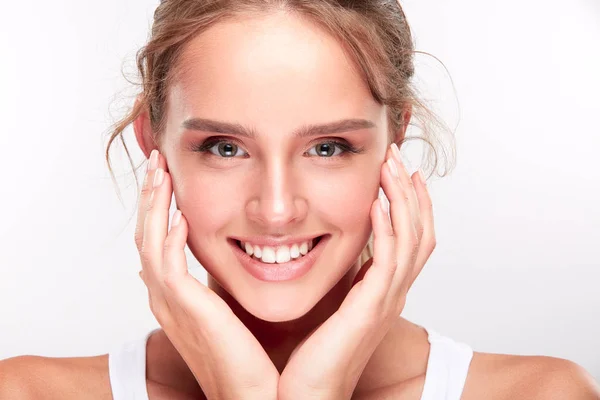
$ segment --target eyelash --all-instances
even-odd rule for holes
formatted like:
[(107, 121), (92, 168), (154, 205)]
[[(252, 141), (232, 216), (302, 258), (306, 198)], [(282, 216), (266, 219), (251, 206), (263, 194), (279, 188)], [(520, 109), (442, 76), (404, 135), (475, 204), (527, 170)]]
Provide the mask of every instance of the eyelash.
[[(364, 148), (359, 148), (355, 147), (345, 140), (333, 138), (331, 139), (316, 143), (310, 147), (311, 149), (320, 144), (332, 144), (338, 147), (343, 151), (340, 154), (327, 157), (321, 157), (317, 155), (318, 158), (329, 159), (333, 159), (337, 157), (346, 157), (351, 154), (360, 154), (364, 152)], [(207, 155), (211, 155), (222, 159), (233, 158), (238, 158), (236, 157), (222, 157), (214, 154), (209, 150), (220, 143), (233, 143), (240, 147), (241, 147), (236, 140), (225, 137), (212, 137), (207, 139), (203, 142), (197, 145), (192, 145), (192, 150), (196, 152), (207, 153)]]

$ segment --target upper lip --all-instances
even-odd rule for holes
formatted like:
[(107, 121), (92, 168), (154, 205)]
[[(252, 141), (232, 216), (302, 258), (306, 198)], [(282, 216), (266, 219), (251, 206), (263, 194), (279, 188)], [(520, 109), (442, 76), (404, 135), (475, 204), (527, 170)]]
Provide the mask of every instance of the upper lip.
[(300, 243), (306, 241), (312, 240), (323, 235), (323, 234), (319, 235), (315, 235), (295, 237), (273, 237), (265, 236), (243, 237), (231, 237), (232, 239), (240, 241), (245, 243), (249, 243), (253, 245), (264, 246), (270, 246), (274, 247), (287, 245), (287, 246), (291, 245), (295, 243)]

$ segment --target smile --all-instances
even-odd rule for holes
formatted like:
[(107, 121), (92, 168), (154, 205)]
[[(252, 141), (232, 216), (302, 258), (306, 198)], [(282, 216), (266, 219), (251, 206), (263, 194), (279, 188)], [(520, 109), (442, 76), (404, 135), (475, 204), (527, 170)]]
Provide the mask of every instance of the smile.
[(270, 246), (259, 246), (248, 243), (243, 243), (244, 247), (242, 249), (242, 242), (238, 240), (228, 239), (234, 253), (246, 271), (256, 278), (263, 281), (285, 281), (299, 278), (309, 271), (323, 251), (323, 250), (332, 235), (327, 234), (315, 238), (311, 240), (289, 245), (281, 245), (276, 247)]
[(238, 246), (250, 256), (259, 261), (270, 264), (274, 263), (281, 264), (286, 263), (293, 259), (297, 259), (306, 256), (318, 243), (323, 236), (322, 236), (309, 240), (289, 245), (281, 245), (276, 247), (272, 246), (262, 246), (246, 242), (238, 241)]

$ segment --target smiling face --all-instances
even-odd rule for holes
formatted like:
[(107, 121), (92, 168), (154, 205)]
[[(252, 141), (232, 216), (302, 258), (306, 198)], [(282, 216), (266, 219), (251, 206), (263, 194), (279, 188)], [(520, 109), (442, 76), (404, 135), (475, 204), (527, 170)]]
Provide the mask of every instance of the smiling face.
[[(168, 93), (168, 113), (166, 130), (160, 144), (172, 176), (176, 203), (189, 222), (188, 247), (210, 275), (250, 313), (265, 321), (284, 321), (299, 318), (313, 308), (355, 264), (371, 232), (370, 208), (378, 193), (380, 170), (387, 147), (387, 127), (386, 108), (378, 104), (338, 42), (317, 26), (305, 20), (281, 13), (218, 23), (188, 43), (181, 60), (184, 70)], [(309, 238), (326, 236), (313, 266), (301, 276), (287, 281), (270, 282), (255, 278), (241, 263), (232, 238)], [(338, 125), (334, 132), (305, 129), (314, 125), (330, 124), (345, 120), (353, 120)], [(237, 127), (217, 126), (214, 121), (226, 122)], [(241, 134), (240, 129), (249, 132), (248, 136)]]

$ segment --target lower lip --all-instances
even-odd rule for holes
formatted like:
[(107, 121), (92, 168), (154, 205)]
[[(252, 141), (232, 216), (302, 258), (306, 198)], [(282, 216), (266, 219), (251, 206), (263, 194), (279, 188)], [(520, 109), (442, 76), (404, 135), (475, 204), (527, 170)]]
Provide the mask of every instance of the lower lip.
[(253, 276), (261, 281), (272, 282), (276, 282), (287, 281), (300, 278), (308, 272), (321, 254), (330, 236), (325, 234), (319, 241), (313, 249), (304, 256), (297, 259), (293, 259), (288, 262), (279, 264), (275, 263), (270, 264), (261, 262), (250, 256), (239, 247), (237, 240), (228, 239), (228, 241), (233, 248), (234, 253), (244, 268)]

